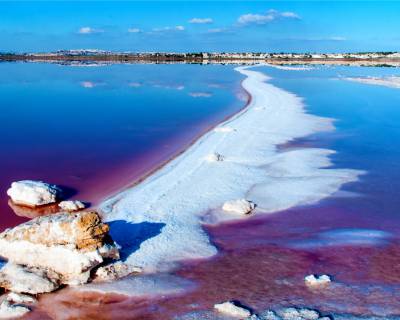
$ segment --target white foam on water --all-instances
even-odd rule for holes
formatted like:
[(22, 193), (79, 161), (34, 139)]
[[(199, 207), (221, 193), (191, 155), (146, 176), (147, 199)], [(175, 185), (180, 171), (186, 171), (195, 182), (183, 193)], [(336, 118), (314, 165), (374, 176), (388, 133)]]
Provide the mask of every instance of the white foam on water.
[[(242, 84), (252, 98), (247, 108), (219, 126), (234, 130), (211, 130), (181, 155), (136, 186), (123, 192), (104, 202), (101, 206), (106, 221), (123, 221), (133, 225), (148, 224), (163, 225), (145, 237), (138, 235), (138, 241), (133, 241), (130, 247), (126, 240), (122, 249), (127, 262), (143, 268), (145, 272), (153, 272), (169, 270), (176, 262), (187, 259), (206, 258), (213, 256), (217, 251), (202, 228), (202, 223), (210, 211), (219, 211), (225, 201), (244, 198), (253, 201), (257, 206), (254, 214), (278, 211), (299, 205), (312, 204), (338, 191), (344, 183), (356, 181), (361, 172), (356, 170), (327, 168), (331, 165), (329, 158), (333, 151), (328, 150), (307, 148), (283, 152), (276, 150), (278, 145), (321, 131), (333, 130), (332, 119), (318, 117), (307, 113), (301, 98), (274, 86), (266, 81), (270, 79), (263, 74), (248, 67), (238, 67), (237, 71), (246, 76)], [(211, 163), (206, 160), (210, 152), (224, 155), (224, 161)], [(230, 214), (229, 219), (241, 218)]]

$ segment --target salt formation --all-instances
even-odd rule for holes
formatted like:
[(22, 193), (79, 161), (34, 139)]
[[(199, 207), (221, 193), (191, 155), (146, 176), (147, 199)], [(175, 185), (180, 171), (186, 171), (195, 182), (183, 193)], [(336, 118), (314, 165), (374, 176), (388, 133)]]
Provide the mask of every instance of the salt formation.
[(120, 261), (117, 262), (113, 263), (112, 263), (98, 268), (95, 273), (95, 280), (106, 281), (110, 281), (122, 278), (134, 273), (141, 273), (142, 269), (138, 267), (134, 267), (124, 263)]
[(220, 154), (215, 152), (216, 153), (209, 154), (206, 158), (207, 161), (210, 162), (217, 162), (224, 161), (224, 156)]
[(249, 310), (239, 306), (238, 307), (235, 303), (228, 301), (220, 304), (215, 304), (214, 307), (218, 312), (223, 313), (229, 315), (233, 317), (236, 317), (240, 319), (244, 319), (249, 317), (251, 316), (251, 312)]
[[(101, 264), (106, 259), (119, 259), (119, 250), (108, 234), (109, 229), (108, 225), (101, 222), (99, 215), (95, 212), (81, 212), (76, 214), (64, 213), (39, 217), (24, 223), (12, 229), (7, 230), (0, 234), (0, 256), (7, 259), (8, 263), (0, 271), (0, 279), (4, 279), (2, 285), (8, 289), (20, 292), (38, 293), (52, 291), (62, 284), (79, 284), (86, 283), (89, 279), (91, 270)], [(22, 286), (29, 284), (32, 279), (32, 286), (40, 283), (40, 287), (28, 287), (29, 291)], [(50, 281), (54, 286), (47, 282)], [(37, 279), (33, 281), (32, 277)], [(42, 281), (38, 281), (41, 277)]]
[(231, 212), (243, 215), (248, 214), (255, 208), (255, 204), (250, 201), (243, 199), (237, 199), (239, 200), (234, 200), (225, 202), (222, 208), (224, 211)]
[(328, 285), (331, 282), (331, 278), (327, 275), (316, 276), (314, 275), (309, 275), (304, 278), (306, 285), (311, 287), (324, 286)]
[(7, 191), (8, 197), (9, 195), (14, 203), (29, 206), (39, 206), (48, 204), (56, 202), (60, 194), (60, 190), (56, 186), (45, 183), (41, 181), (25, 180), (21, 180), (23, 181), (13, 182), (11, 186)]
[(29, 312), (31, 310), (27, 307), (22, 305), (16, 304), (12, 304), (11, 302), (7, 300), (3, 300), (0, 305), (0, 319), (4, 319), (17, 318), (21, 317), (25, 314)]
[(37, 300), (33, 297), (29, 295), (14, 293), (15, 292), (11, 292), (6, 295), (6, 300), (11, 302), (21, 304), (21, 303), (25, 303), (32, 304), (37, 302)]
[(83, 202), (76, 200), (69, 200), (67, 201), (62, 201), (58, 204), (59, 208), (63, 210), (64, 211), (69, 211), (71, 212), (81, 210), (85, 208), (86, 206)]
[(0, 271), (0, 287), (1, 287), (13, 292), (20, 293), (36, 294), (41, 293), (51, 292), (55, 290), (59, 287), (59, 280), (56, 274), (52, 279), (42, 270), (31, 268), (25, 267), (11, 263), (7, 263)]
[(269, 310), (266, 312), (260, 315), (260, 319), (267, 320), (330, 320), (331, 318), (326, 316), (322, 316), (318, 311), (312, 309), (304, 308), (296, 308), (292, 307), (290, 308), (285, 308), (277, 311), (273, 311)]

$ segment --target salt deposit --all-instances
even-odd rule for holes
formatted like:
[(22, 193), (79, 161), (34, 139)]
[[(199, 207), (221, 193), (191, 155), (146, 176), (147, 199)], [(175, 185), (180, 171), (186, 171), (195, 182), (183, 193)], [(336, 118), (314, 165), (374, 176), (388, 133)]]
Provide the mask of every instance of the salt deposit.
[(331, 282), (331, 278), (327, 275), (316, 276), (314, 275), (309, 275), (304, 278), (306, 285), (312, 287), (317, 287), (326, 286)]
[(22, 305), (14, 304), (7, 300), (3, 300), (0, 304), (0, 319), (4, 319), (17, 318), (21, 317), (27, 313), (31, 311), (28, 307)]
[(339, 79), (346, 80), (356, 82), (373, 85), (384, 86), (394, 88), (400, 88), (400, 77), (396, 76), (392, 76), (388, 77), (351, 77), (341, 78)]
[(206, 160), (209, 162), (217, 162), (224, 161), (224, 156), (220, 154), (215, 152), (215, 153), (210, 154), (206, 156)]
[(251, 312), (249, 310), (237, 305), (232, 302), (228, 301), (228, 302), (221, 303), (219, 304), (215, 304), (214, 307), (217, 311), (231, 316), (237, 318), (243, 319), (247, 318), (251, 316)]
[(58, 204), (59, 208), (65, 211), (76, 211), (84, 209), (86, 206), (83, 202), (76, 200), (70, 200), (66, 201), (62, 201)]
[(228, 201), (224, 203), (222, 209), (225, 211), (242, 215), (249, 214), (255, 208), (255, 204), (245, 199), (237, 199), (239, 200), (234, 200)]
[[(302, 99), (293, 94), (280, 89), (267, 82), (269, 78), (261, 73), (245, 67), (235, 69), (247, 77), (242, 83), (245, 90), (251, 94), (252, 98), (247, 108), (224, 123), (220, 127), (230, 127), (236, 130), (221, 134), (217, 128), (207, 133), (185, 152), (139, 184), (104, 202), (101, 206), (106, 221), (124, 223), (125, 233), (133, 234), (143, 227), (147, 232), (123, 246), (126, 257), (126, 262), (143, 268), (144, 272), (152, 272), (169, 269), (182, 259), (206, 258), (216, 254), (216, 248), (211, 244), (207, 235), (202, 228), (202, 219), (212, 209), (221, 208), (226, 200), (246, 198), (257, 204), (257, 211), (269, 213), (290, 208), (294, 206), (312, 204), (338, 191), (344, 183), (356, 181), (361, 172), (356, 170), (332, 168), (329, 158), (334, 152), (330, 150), (311, 148), (279, 152), (276, 146), (317, 132), (333, 130), (332, 120), (311, 115), (306, 113)], [(220, 162), (219, 165), (210, 165), (205, 157), (215, 150), (224, 155), (229, 161)], [(112, 234), (116, 241), (124, 241), (124, 235)], [(233, 214), (231, 219), (238, 218)]]
[(44, 205), (56, 202), (60, 194), (60, 190), (56, 186), (45, 183), (41, 181), (25, 180), (13, 182), (11, 186), (7, 191), (8, 197), (9, 195), (14, 203), (29, 206), (37, 206)]

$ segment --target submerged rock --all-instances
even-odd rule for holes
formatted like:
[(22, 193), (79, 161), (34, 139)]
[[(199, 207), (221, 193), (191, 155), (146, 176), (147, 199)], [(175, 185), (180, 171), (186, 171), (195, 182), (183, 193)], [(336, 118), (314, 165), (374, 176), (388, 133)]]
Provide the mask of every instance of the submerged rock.
[(51, 292), (55, 290), (59, 287), (59, 279), (53, 275), (52, 279), (43, 271), (39, 269), (28, 268), (18, 265), (11, 263), (7, 263), (0, 271), (0, 286), (10, 291), (21, 293), (37, 294), (40, 293)]
[(314, 287), (326, 286), (330, 284), (331, 282), (331, 278), (327, 275), (316, 276), (314, 275), (308, 275), (304, 279), (307, 286)]
[(86, 283), (89, 279), (91, 270), (102, 263), (107, 259), (119, 259), (119, 254), (117, 246), (108, 234), (109, 228), (107, 224), (102, 223), (98, 213), (93, 212), (63, 213), (38, 217), (0, 234), (0, 255), (12, 263), (42, 270), (48, 275), (57, 274), (57, 279), (50, 279), (63, 284), (75, 284)]
[(239, 306), (234, 303), (230, 301), (228, 301), (223, 303), (217, 304), (215, 304), (214, 307), (218, 312), (234, 317), (241, 319), (245, 319), (250, 317), (251, 316), (251, 312), (247, 309), (243, 307)]
[(14, 203), (22, 205), (30, 206), (34, 207), (48, 204), (56, 202), (60, 194), (61, 190), (54, 185), (47, 184), (41, 181), (25, 180), (20, 181), (11, 183), (11, 188), (7, 189), (7, 193), (10, 197)]
[(251, 213), (254, 209), (255, 208), (255, 204), (250, 201), (243, 199), (237, 199), (239, 200), (234, 200), (225, 202), (222, 208), (224, 211), (231, 212), (243, 215)]
[(64, 211), (69, 211), (71, 212), (81, 210), (86, 208), (86, 206), (83, 202), (76, 200), (69, 200), (67, 201), (62, 201), (58, 204), (59, 208), (63, 210)]
[(25, 314), (29, 312), (30, 312), (30, 308), (27, 307), (19, 304), (13, 304), (9, 301), (7, 300), (3, 300), (0, 305), (0, 319), (4, 319), (17, 318), (21, 317)]

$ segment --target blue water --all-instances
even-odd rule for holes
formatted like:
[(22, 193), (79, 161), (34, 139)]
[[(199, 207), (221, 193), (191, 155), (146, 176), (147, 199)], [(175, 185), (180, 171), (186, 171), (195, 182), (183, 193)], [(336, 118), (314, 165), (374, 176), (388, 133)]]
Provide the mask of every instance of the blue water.
[(241, 76), (230, 67), (193, 65), (110, 65), (98, 67), (77, 67), (37, 63), (0, 63), (0, 104), (1, 108), (0, 145), (0, 209), (2, 216), (0, 227), (10, 226), (18, 222), (7, 205), (6, 190), (13, 181), (23, 179), (39, 179), (71, 188), (77, 197), (92, 203), (130, 182), (175, 154), (208, 128), (218, 123), (244, 106), (243, 93), (240, 88)]

